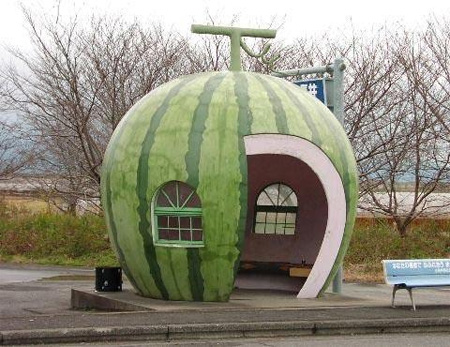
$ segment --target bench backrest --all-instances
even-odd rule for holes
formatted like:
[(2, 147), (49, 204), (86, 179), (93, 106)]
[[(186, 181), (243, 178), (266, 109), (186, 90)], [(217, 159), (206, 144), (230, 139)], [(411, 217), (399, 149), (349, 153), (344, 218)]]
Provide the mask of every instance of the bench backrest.
[(383, 265), (384, 273), (386, 278), (391, 277), (419, 276), (430, 275), (445, 275), (450, 276), (450, 259), (416, 259), (414, 260), (383, 260)]

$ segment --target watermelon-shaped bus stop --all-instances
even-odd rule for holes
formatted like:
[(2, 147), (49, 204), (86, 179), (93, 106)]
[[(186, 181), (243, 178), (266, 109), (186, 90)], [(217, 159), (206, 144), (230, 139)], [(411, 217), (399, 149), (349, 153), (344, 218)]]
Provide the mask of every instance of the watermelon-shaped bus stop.
[(124, 117), (112, 136), (104, 159), (102, 177), (102, 199), (111, 240), (123, 270), (139, 295), (170, 300), (209, 301), (227, 301), (234, 286), (262, 286), (275, 280), (298, 292), (298, 297), (316, 297), (326, 289), (341, 263), (349, 242), (356, 212), (357, 190), (356, 166), (351, 146), (340, 124), (326, 107), (295, 85), (280, 78), (254, 73), (240, 71), (239, 54), (241, 36), (274, 36), (273, 31), (217, 27), (197, 27), (198, 32), (227, 35), (232, 39), (232, 71), (203, 73), (181, 77), (154, 90), (138, 102)]

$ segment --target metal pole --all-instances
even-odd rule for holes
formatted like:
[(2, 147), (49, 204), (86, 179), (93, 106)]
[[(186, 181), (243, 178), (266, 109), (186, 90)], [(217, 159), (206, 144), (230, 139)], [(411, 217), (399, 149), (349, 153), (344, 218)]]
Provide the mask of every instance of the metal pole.
[(329, 72), (327, 73), (332, 73), (334, 70), (334, 66), (330, 64), (329, 65), (316, 67), (312, 67), (299, 69), (295, 69), (278, 71), (275, 71), (271, 74), (276, 77), (277, 77), (300, 76), (309, 74), (322, 73)]
[[(336, 58), (333, 65), (334, 93), (334, 103), (333, 112), (335, 116), (344, 128), (344, 74), (345, 66), (344, 62), (342, 58)], [(343, 271), (342, 265), (341, 264), (333, 280), (332, 289), (333, 293), (340, 294), (342, 293)]]
[(344, 71), (346, 67), (342, 58), (336, 58), (333, 65), (334, 95), (334, 107), (333, 112), (336, 117), (343, 127), (344, 125)]
[(332, 292), (336, 294), (342, 294), (343, 270), (342, 264), (338, 269), (338, 270), (333, 280), (332, 287)]

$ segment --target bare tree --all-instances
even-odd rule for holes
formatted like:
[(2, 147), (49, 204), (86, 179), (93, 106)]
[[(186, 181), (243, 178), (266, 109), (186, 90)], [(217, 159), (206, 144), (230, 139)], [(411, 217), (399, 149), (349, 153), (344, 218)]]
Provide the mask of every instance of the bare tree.
[(25, 168), (31, 164), (33, 157), (26, 146), (26, 144), (21, 141), (19, 137), (18, 125), (8, 121), (0, 120), (0, 180), (8, 180), (13, 178), (23, 172)]
[(24, 9), (24, 15), (29, 27), (34, 49), (33, 53), (9, 50), (21, 66), (10, 66), (4, 74), (9, 86), (6, 98), (10, 108), (16, 110), (26, 123), (29, 137), (34, 141), (34, 148), (39, 155), (40, 167), (45, 175), (54, 178), (51, 189), (57, 195), (66, 199), (72, 212), (78, 198), (97, 198), (99, 194), (100, 169), (104, 151), (112, 132), (126, 111), (140, 98), (157, 86), (187, 72), (191, 67), (181, 58), (188, 47), (185, 39), (174, 33), (166, 33), (158, 24), (146, 29), (136, 22), (131, 23), (105, 18), (93, 18), (87, 26), (77, 22), (76, 18), (64, 24), (59, 20), (56, 24), (51, 21), (36, 22), (32, 14)]
[(406, 235), (408, 227), (413, 220), (425, 214), (440, 214), (447, 203), (436, 191), (449, 184), (448, 101), (445, 91), (450, 90), (448, 80), (439, 71), (439, 66), (448, 68), (448, 28), (444, 22), (431, 22), (425, 33), (409, 31), (400, 25), (396, 27), (382, 27), (371, 32), (339, 33), (339, 37), (335, 36), (322, 37), (318, 45), (307, 39), (298, 39), (294, 45), (283, 47), (282, 58), (277, 64), (278, 70), (328, 64), (333, 61), (334, 57), (341, 56), (346, 59), (345, 110), (345, 128), (353, 146), (360, 174), (360, 192), (362, 200), (360, 207), (374, 214), (392, 218), (397, 229), (402, 236)]
[[(435, 17), (429, 20), (427, 29), (422, 37), (429, 56), (429, 61), (425, 62), (424, 67), (427, 71), (429, 75), (435, 82), (432, 90), (422, 87), (418, 90), (421, 94), (426, 97), (428, 105), (445, 130), (449, 131), (450, 127), (450, 71), (450, 18), (442, 18), (440, 19)], [(446, 138), (447, 143), (450, 139)]]
[(448, 101), (440, 104), (436, 103), (436, 99), (441, 100), (441, 81), (434, 78), (435, 72), (429, 68), (437, 66), (435, 59), (425, 45), (424, 36), (430, 34), (405, 31), (401, 34), (391, 35), (392, 49), (396, 56), (396, 64), (401, 70), (401, 75), (396, 78), (385, 98), (392, 109), (375, 123), (370, 135), (373, 143), (378, 143), (379, 153), (372, 153), (367, 159), (376, 170), (370, 172), (364, 181), (365, 203), (362, 207), (372, 212), (382, 214), (392, 218), (401, 236), (405, 236), (408, 228), (413, 220), (427, 213), (428, 215), (442, 213), (442, 208), (450, 204), (444, 195), (434, 194), (442, 185), (449, 183), (450, 163), (450, 155), (448, 144), (450, 133), (446, 127), (442, 125), (444, 110), (448, 105)]

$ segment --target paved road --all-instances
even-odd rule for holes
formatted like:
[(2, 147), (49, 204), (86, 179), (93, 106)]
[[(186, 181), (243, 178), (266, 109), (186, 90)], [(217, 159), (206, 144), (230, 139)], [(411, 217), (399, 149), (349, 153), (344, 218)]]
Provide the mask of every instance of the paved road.
[(0, 327), (4, 321), (11, 321), (10, 317), (33, 317), (37, 315), (59, 314), (65, 312), (76, 315), (79, 311), (69, 311), (70, 307), (70, 294), (71, 286), (75, 286), (81, 281), (46, 281), (61, 276), (69, 279), (71, 275), (80, 278), (92, 278), (88, 283), (93, 286), (93, 281), (94, 271), (90, 269), (78, 268), (72, 268), (53, 266), (27, 265), (7, 264), (1, 263), (0, 266)]
[(3, 264), (0, 270), (0, 285), (14, 283), (29, 282), (38, 280), (48, 278), (59, 276), (86, 276), (93, 275), (93, 270), (87, 269), (66, 268), (60, 267), (38, 267), (28, 266), (24, 267), (16, 266), (10, 266)]

